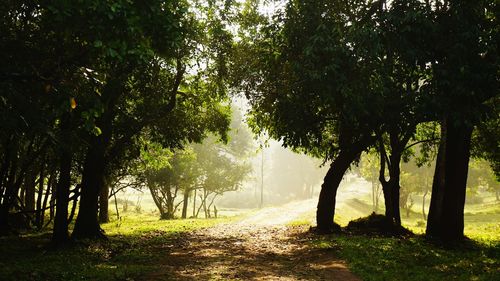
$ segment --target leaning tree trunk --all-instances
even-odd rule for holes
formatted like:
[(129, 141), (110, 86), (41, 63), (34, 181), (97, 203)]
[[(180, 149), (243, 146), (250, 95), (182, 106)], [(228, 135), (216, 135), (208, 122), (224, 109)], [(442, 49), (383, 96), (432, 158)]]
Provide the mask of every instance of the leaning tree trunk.
[(466, 124), (461, 120), (455, 120), (451, 118), (447, 118), (442, 124), (441, 129), (441, 144), (439, 148), (438, 156), (434, 178), (426, 234), (429, 237), (435, 238), (445, 241), (457, 241), (463, 239), (464, 219), (463, 213), (464, 209), (466, 192), (466, 186), (470, 153), (470, 147), (472, 131), (472, 127)]
[(332, 163), (324, 179), (319, 196), (316, 215), (317, 229), (321, 232), (331, 232), (335, 230), (334, 218), (335, 210), (335, 200), (337, 191), (341, 181), (345, 173), (362, 149), (359, 149), (359, 151), (341, 150), (336, 158)]

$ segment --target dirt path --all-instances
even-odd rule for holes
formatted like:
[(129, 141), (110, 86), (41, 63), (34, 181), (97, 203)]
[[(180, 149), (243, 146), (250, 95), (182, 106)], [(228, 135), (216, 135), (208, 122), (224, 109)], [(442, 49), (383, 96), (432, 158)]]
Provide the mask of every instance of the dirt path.
[(349, 281), (360, 280), (347, 269), (345, 262), (335, 257), (335, 249), (322, 250), (312, 248), (307, 243), (311, 236), (305, 227), (289, 226), (284, 225), (299, 216), (302, 212), (310, 210), (311, 206), (309, 201), (302, 201), (275, 208), (268, 208), (240, 221), (194, 232), (180, 238), (179, 246), (170, 250), (162, 261), (161, 270), (145, 277), (145, 280), (344, 280)]

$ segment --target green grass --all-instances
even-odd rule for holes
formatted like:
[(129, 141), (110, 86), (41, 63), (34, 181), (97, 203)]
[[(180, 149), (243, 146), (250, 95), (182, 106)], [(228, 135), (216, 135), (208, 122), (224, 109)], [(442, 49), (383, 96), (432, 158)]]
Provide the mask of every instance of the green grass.
[[(482, 280), (487, 281), (500, 280), (500, 204), (478, 206), (472, 205), (467, 207), (465, 211), (465, 226), (464, 233), (470, 240), (463, 245), (452, 248), (444, 248), (429, 242), (421, 235), (406, 239), (379, 237), (374, 237), (359, 235), (345, 235), (315, 236), (311, 242), (314, 247), (333, 250), (341, 258), (347, 261), (348, 267), (364, 281), (378, 281), (403, 280), (407, 281), (460, 280)], [(418, 234), (423, 234), (425, 230), (425, 223), (421, 214), (414, 212), (408, 218), (402, 214), (403, 225)], [(335, 221), (343, 226), (348, 224), (348, 218), (339, 211)], [(304, 221), (291, 222), (291, 225), (297, 225)]]
[(408, 239), (389, 238), (360, 236), (331, 236), (316, 238), (312, 243), (316, 247), (335, 250), (339, 257), (346, 260), (350, 269), (364, 281), (400, 280), (415, 281), (420, 280), (424, 281), (441, 280), (482, 280), (487, 281), (500, 280), (500, 243), (493, 244), (471, 243), (466, 246), (452, 249), (446, 249), (429, 243), (419, 236)]
[(23, 235), (19, 237), (6, 237), (0, 238), (0, 280), (131, 280), (146, 273), (157, 270), (161, 260), (172, 246), (181, 242), (178, 238), (183, 233), (229, 221), (231, 218), (211, 219), (195, 219), (160, 221), (156, 216), (148, 215), (133, 215), (102, 225), (110, 241), (87, 243), (70, 248), (56, 251), (47, 247), (50, 239), (50, 232)]

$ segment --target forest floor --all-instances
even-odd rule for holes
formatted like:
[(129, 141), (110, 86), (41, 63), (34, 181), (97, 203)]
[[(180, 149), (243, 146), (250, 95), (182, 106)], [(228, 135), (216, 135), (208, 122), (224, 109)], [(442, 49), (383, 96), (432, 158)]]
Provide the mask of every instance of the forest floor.
[(335, 248), (316, 248), (310, 243), (313, 238), (306, 225), (296, 225), (292, 223), (315, 207), (314, 200), (307, 200), (287, 204), (283, 206), (263, 209), (241, 220), (222, 224), (209, 228), (197, 230), (178, 237), (175, 247), (168, 250), (160, 261), (161, 265), (159, 270), (143, 278), (143, 280), (344, 280), (348, 281), (361, 280), (349, 271), (344, 261), (338, 258)]

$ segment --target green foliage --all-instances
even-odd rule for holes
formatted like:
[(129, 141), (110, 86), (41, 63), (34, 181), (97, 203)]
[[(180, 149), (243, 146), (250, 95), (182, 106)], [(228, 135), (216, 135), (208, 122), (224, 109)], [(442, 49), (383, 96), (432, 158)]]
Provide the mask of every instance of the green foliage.
[(500, 134), (499, 136), (500, 128), (500, 110), (498, 105), (499, 103), (500, 97), (497, 96), (485, 104), (489, 109), (482, 122), (478, 125), (473, 133), (472, 140), (472, 155), (477, 158), (486, 159), (490, 164), (497, 178), (497, 181), (500, 181)]
[[(251, 115), (251, 128), (258, 132), (267, 131), (271, 137), (282, 140), (284, 145), (322, 157), (332, 159), (339, 147), (353, 142), (371, 133), (377, 126), (380, 110), (373, 110), (377, 104), (375, 92), (379, 91), (374, 75), (373, 55), (374, 46), (372, 41), (360, 42), (356, 32), (360, 30), (365, 31), (362, 27), (347, 26), (347, 22), (355, 22), (354, 17), (362, 15), (361, 9), (357, 10), (352, 6), (343, 6), (340, 2), (317, 1), (296, 2), (292, 1), (287, 4), (286, 13), (277, 13), (269, 23), (255, 11), (256, 7), (248, 4), (242, 15), (243, 26), (248, 26), (248, 22), (258, 22), (258, 25), (241, 34), (242, 38), (237, 47), (237, 63), (234, 67), (234, 74), (238, 87), (249, 99), (252, 106)], [(339, 131), (346, 132), (340, 140)], [(348, 19), (342, 20), (342, 15), (346, 15)]]
[[(221, 195), (225, 192), (237, 190), (248, 175), (251, 169), (247, 161), (253, 146), (251, 134), (245, 126), (239, 111), (235, 110), (228, 136), (226, 133), (228, 128), (217, 123), (219, 119), (227, 123), (227, 115), (218, 116), (214, 114), (203, 119), (203, 113), (197, 113), (192, 109), (181, 111), (190, 114), (188, 118), (193, 118), (191, 125), (196, 125), (195, 130), (199, 136), (189, 139), (192, 143), (177, 149), (164, 148), (164, 144), (149, 142), (141, 152), (141, 163), (133, 173), (139, 178), (143, 178), (145, 183), (149, 189), (160, 212), (162, 218), (173, 218), (180, 203), (175, 202), (179, 192), (189, 195), (193, 190), (202, 190), (202, 205), (210, 207), (215, 197)], [(210, 134), (205, 140), (205, 131), (210, 131), (212, 119), (216, 119), (214, 128), (221, 130), (219, 137)], [(206, 202), (208, 196), (212, 196), (212, 202)], [(223, 107), (225, 114), (229, 107)], [(190, 131), (190, 127), (185, 127)]]
[(494, 174), (488, 162), (484, 160), (472, 160), (469, 165), (469, 172), (467, 184), (467, 199), (471, 199), (477, 195), (480, 190), (485, 191), (489, 191), (497, 194), (500, 193), (500, 183)]

